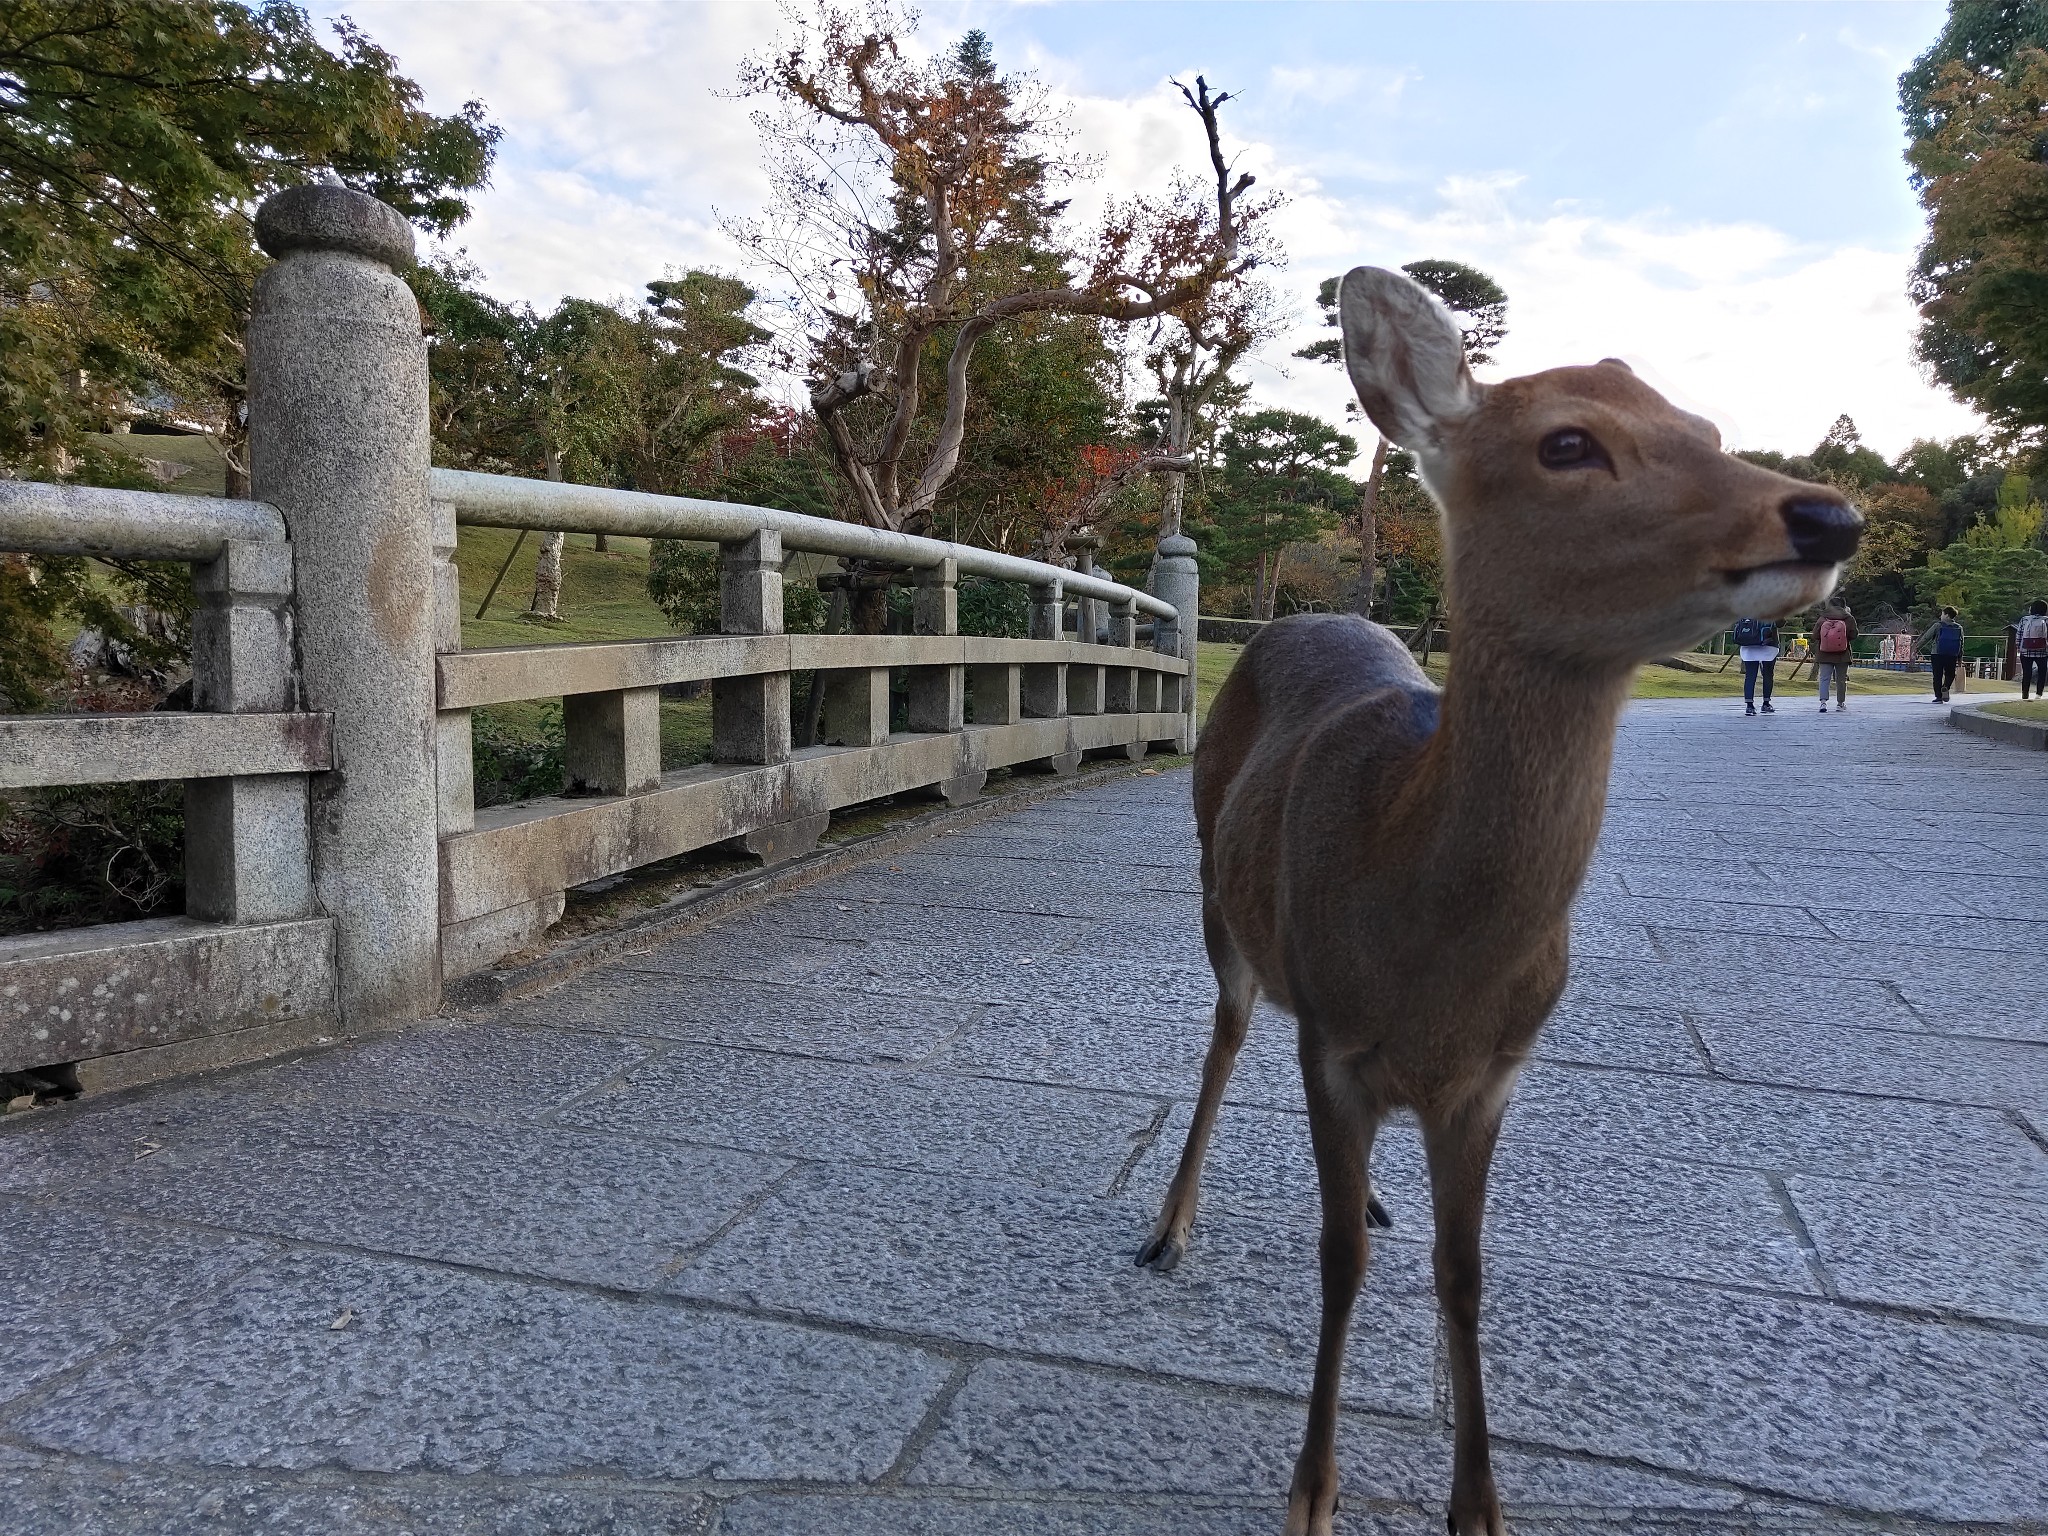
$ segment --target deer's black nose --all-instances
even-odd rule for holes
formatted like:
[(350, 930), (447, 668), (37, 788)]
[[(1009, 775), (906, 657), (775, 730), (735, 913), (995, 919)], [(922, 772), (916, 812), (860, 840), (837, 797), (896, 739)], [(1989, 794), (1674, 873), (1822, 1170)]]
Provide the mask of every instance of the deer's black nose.
[(1795, 551), (1802, 561), (1830, 564), (1846, 561), (1857, 549), (1864, 521), (1853, 507), (1839, 501), (1814, 498), (1794, 498), (1784, 503), (1780, 510)]

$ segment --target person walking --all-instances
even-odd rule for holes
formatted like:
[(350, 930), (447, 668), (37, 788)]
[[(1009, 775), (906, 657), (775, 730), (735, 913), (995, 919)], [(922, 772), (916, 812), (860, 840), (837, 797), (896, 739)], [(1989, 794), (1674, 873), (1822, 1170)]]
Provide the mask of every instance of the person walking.
[(1831, 683), (1835, 691), (1838, 710), (1845, 711), (1848, 667), (1851, 659), (1851, 645), (1858, 633), (1856, 621), (1849, 607), (1838, 598), (1830, 598), (1824, 608), (1816, 629), (1813, 644), (1821, 712), (1827, 712), (1827, 701)]
[(1919, 638), (1915, 647), (1929, 657), (1932, 673), (1934, 703), (1948, 703), (1962, 653), (1964, 632), (1959, 622), (1956, 608), (1943, 606), (1939, 611), (1936, 621)]
[(1779, 653), (1778, 631), (1775, 622), (1754, 618), (1742, 618), (1735, 624), (1733, 634), (1743, 667), (1743, 691), (1747, 716), (1755, 716), (1758, 712), (1755, 694), (1760, 676), (1762, 683), (1762, 713), (1773, 713), (1774, 672)]
[(2030, 698), (2030, 684), (2032, 693), (2048, 699), (2048, 601), (2037, 599), (2030, 604), (2028, 612), (2016, 624), (2022, 699)]

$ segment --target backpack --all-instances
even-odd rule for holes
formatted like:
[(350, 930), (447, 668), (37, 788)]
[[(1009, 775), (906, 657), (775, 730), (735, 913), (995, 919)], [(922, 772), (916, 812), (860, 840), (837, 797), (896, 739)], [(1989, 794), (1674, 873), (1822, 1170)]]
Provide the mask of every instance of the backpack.
[(1755, 618), (1743, 618), (1738, 620), (1733, 629), (1733, 640), (1739, 646), (1750, 646), (1768, 643), (1764, 637), (1766, 626), (1763, 621)]
[(1942, 621), (1937, 625), (1934, 654), (1944, 656), (1957, 656), (1961, 654), (1964, 635), (1961, 624), (1951, 621)]
[(2020, 651), (2029, 655), (2048, 654), (2048, 619), (2037, 615), (2030, 615), (2021, 619), (2018, 626)]
[(1848, 622), (1838, 616), (1822, 619), (1817, 632), (1818, 649), (1823, 653), (1839, 653), (1847, 651), (1850, 642)]

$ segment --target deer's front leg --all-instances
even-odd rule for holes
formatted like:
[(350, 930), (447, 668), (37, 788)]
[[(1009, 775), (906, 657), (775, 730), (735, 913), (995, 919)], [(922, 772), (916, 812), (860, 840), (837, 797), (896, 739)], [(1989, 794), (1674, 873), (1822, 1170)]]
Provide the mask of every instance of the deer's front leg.
[(1185, 1255), (1192, 1233), (1202, 1169), (1222, 1098), (1246, 1035), (1257, 992), (1256, 980), (1214, 902), (1205, 895), (1203, 908), (1205, 942), (1218, 989), (1211, 1037), (1198, 1098), (1183, 1153), (1154, 1228), (1137, 1255), (1137, 1264), (1170, 1273)]
[(1487, 1179), (1512, 1070), (1495, 1090), (1444, 1118), (1426, 1118), (1422, 1126), (1431, 1179), (1436, 1228), (1434, 1264), (1439, 1303), (1447, 1326), (1449, 1364), (1455, 1413), (1454, 1468), (1448, 1520), (1451, 1536), (1507, 1536), (1490, 1466), (1490, 1445), (1484, 1400), (1478, 1327), (1481, 1297), (1481, 1240)]
[(1335, 1439), (1343, 1361), (1351, 1315), (1370, 1255), (1365, 1212), (1369, 1196), (1367, 1169), (1377, 1116), (1345, 1085), (1332, 1092), (1305, 1025), (1302, 1032), (1302, 1058), (1311, 1134), (1322, 1200), (1320, 1332), (1306, 1434), (1292, 1480), (1285, 1536), (1332, 1536), (1338, 1491)]

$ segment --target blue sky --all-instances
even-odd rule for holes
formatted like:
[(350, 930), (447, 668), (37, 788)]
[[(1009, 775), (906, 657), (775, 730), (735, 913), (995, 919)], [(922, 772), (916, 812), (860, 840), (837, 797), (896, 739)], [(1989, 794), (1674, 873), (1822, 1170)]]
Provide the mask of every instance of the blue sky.
[[(1338, 376), (1287, 356), (1314, 333), (1316, 280), (1352, 265), (1451, 256), (1493, 272), (1512, 298), (1498, 374), (1616, 355), (1722, 426), (1732, 445), (1804, 449), (1844, 410), (1887, 455), (1916, 437), (1970, 430), (1970, 415), (1923, 382), (1910, 360), (1912, 314), (1902, 289), (1922, 220), (1903, 173), (1895, 78), (1941, 27), (1942, 4), (951, 4), (927, 5), (921, 41), (940, 48), (970, 25), (989, 31), (1003, 67), (1034, 69), (1069, 105), (1079, 145), (1102, 160), (1096, 194), (1158, 186), (1172, 164), (1200, 165), (1199, 133), (1166, 78), (1204, 72), (1214, 86), (1243, 93), (1224, 113), (1229, 147), (1290, 203), (1279, 223), (1292, 263), (1276, 280), (1300, 327), (1252, 368), (1260, 396), (1337, 418), (1346, 397)], [(764, 4), (441, 3), (340, 5), (395, 54), (441, 110), (480, 95), (507, 131), (498, 176), (459, 238), (499, 293), (545, 305), (565, 294), (630, 295), (669, 265), (744, 267), (713, 217), (757, 208), (764, 188), (745, 105), (720, 96), (742, 55), (773, 42), (778, 13)]]

